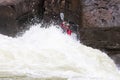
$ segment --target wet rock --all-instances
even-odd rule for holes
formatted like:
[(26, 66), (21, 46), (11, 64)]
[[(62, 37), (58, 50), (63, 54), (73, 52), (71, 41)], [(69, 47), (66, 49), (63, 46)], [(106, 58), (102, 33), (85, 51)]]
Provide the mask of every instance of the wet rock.
[(15, 36), (17, 32), (23, 29), (24, 27), (22, 24), (26, 22), (28, 20), (30, 20), (30, 18), (33, 18), (35, 14), (36, 15), (39, 15), (40, 18), (42, 18), (40, 15), (44, 16), (43, 15), (43, 6), (44, 0), (39, 0), (41, 1), (37, 0), (0, 0), (0, 33), (7, 35), (14, 36)]
[(65, 0), (45, 0), (44, 3), (45, 12), (44, 13), (44, 18), (43, 18), (45, 22), (49, 22), (52, 21), (56, 22), (60, 20), (60, 12), (64, 12), (65, 4)]
[[(115, 55), (111, 55), (111, 57), (119, 68), (120, 66), (120, 54), (114, 54)], [(120, 51), (118, 52), (120, 53)]]
[(120, 24), (120, 0), (82, 0), (83, 6), (83, 20), (82, 18), (83, 22), (83, 26), (86, 27), (110, 27), (119, 26)]
[(81, 25), (82, 23), (82, 19), (81, 21), (82, 17), (82, 4), (80, 0), (66, 0), (65, 7), (65, 14), (66, 20), (71, 21), (81, 26), (83, 25)]
[(95, 48), (104, 49), (108, 49), (106, 50), (114, 49), (112, 50), (117, 49), (119, 50), (120, 48), (120, 28), (118, 27), (116, 27), (112, 28), (114, 27), (110, 28), (109, 27), (103, 28), (98, 28), (100, 27), (92, 28), (94, 27), (90, 28), (82, 28), (80, 31), (80, 38), (83, 42), (84, 43), (89, 46), (91, 46)]
[(16, 34), (18, 30), (18, 27), (16, 19), (16, 13), (15, 12), (11, 7), (7, 6), (0, 6), (0, 33), (11, 36), (12, 34), (12, 36)]

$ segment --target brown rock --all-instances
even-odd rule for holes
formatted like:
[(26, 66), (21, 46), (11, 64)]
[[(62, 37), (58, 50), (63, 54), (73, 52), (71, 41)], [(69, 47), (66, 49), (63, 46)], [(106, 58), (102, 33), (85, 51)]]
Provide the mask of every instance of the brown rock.
[(34, 16), (35, 15), (41, 15), (43, 16), (43, 14), (42, 14), (44, 9), (43, 10), (43, 6), (44, 0), (0, 0), (0, 32), (7, 35), (11, 35), (13, 36), (19, 31), (25, 27), (22, 25), (21, 24), (25, 23), (28, 19), (29, 21), (29, 18)]
[(89, 28), (83, 28), (80, 30), (80, 34), (81, 38), (80, 36), (81, 41), (84, 41), (82, 42), (89, 46), (91, 46), (95, 48), (104, 49), (110, 50), (111, 49), (120, 49), (120, 28), (119, 27), (109, 28), (110, 27), (104, 28), (93, 27)]
[(7, 6), (0, 6), (0, 33), (7, 35), (9, 35), (16, 34), (18, 29), (17, 30), (18, 26), (16, 20), (16, 13), (15, 12), (11, 7)]
[(65, 3), (63, 2), (66, 0), (45, 0), (44, 4), (45, 10), (44, 15), (44, 19), (46, 22), (50, 22), (52, 20), (58, 22), (56, 21), (60, 19), (59, 15), (61, 11), (62, 12), (63, 12)]
[[(119, 18), (120, 14), (120, 5), (119, 7), (120, 3), (120, 0), (91, 0), (93, 1), (88, 0), (84, 0), (82, 1), (83, 5), (83, 20), (82, 18), (83, 22), (83, 27), (108, 27), (119, 26), (120, 24), (120, 16)], [(89, 14), (89, 18), (88, 16)]]

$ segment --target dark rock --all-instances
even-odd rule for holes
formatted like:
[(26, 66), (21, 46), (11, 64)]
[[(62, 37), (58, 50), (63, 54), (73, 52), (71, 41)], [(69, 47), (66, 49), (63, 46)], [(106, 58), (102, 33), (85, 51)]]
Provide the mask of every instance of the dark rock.
[(45, 9), (44, 16), (44, 21), (45, 19), (47, 23), (48, 22), (52, 20), (55, 21), (59, 21), (60, 19), (60, 14), (61, 12), (65, 14), (65, 19), (66, 21), (70, 21), (75, 23), (81, 25), (81, 15), (82, 13), (81, 4), (80, 0), (74, 0), (76, 1), (72, 0), (45, 0), (44, 5)]
[(83, 26), (86, 27), (108, 27), (119, 26), (120, 24), (120, 5), (119, 7), (120, 3), (120, 0), (82, 0), (83, 6), (83, 20), (82, 18), (83, 22)]
[(14, 36), (15, 36), (16, 32), (17, 34), (18, 28), (18, 27), (16, 19), (16, 13), (15, 12), (11, 7), (7, 6), (0, 6), (0, 33), (11, 36), (11, 35)]
[(108, 27), (104, 28), (94, 27), (96, 28), (91, 27), (93, 28), (82, 28), (80, 31), (80, 40), (82, 40), (82, 42), (89, 46), (91, 46), (95, 48), (104, 49), (110, 50), (113, 49), (113, 50), (116, 49), (120, 50), (120, 28), (118, 27), (113, 27), (115, 28), (111, 27), (113, 28)]
[(44, 0), (0, 0), (0, 33), (11, 36), (15, 36), (17, 32), (24, 28), (24, 26), (22, 24), (34, 17), (34, 15), (39, 15), (40, 18), (43, 18), (40, 16), (43, 16), (43, 9), (44, 11), (43, 6)]
[(60, 13), (60, 12), (64, 12), (65, 4), (65, 0), (45, 0), (44, 3), (45, 12), (44, 13), (44, 21), (47, 22), (53, 21), (56, 22), (60, 20), (60, 15), (59, 17)]
[(82, 4), (80, 0), (66, 0), (65, 5), (65, 14), (66, 20), (71, 21), (81, 26), (82, 26), (82, 19), (81, 21), (82, 17)]
[(117, 54), (111, 55), (111, 57), (119, 68), (120, 66), (120, 52), (119, 50), (119, 54)]

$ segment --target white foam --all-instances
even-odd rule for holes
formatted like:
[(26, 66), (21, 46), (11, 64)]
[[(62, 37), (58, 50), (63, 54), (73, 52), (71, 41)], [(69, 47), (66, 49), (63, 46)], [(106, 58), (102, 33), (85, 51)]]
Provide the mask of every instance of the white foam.
[(10, 76), (10, 74), (19, 75), (25, 75), (23, 76), (42, 78), (57, 77), (66, 78), (69, 80), (120, 80), (120, 75), (118, 70), (116, 66), (112, 60), (104, 53), (96, 49), (91, 48), (81, 44), (81, 43), (71, 36), (62, 33), (61, 29), (56, 28), (56, 26), (52, 25), (50, 27), (46, 29), (44, 28), (40, 28), (41, 24), (39, 24), (31, 26), (30, 30), (26, 31), (26, 32), (23, 36), (15, 38), (8, 37), (3, 35), (0, 35), (0, 75), (2, 78), (3, 72), (5, 77)]

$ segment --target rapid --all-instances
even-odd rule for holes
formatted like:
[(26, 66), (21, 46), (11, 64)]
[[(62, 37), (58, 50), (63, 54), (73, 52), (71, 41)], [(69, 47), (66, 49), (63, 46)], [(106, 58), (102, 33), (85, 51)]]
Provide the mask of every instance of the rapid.
[(23, 35), (15, 38), (10, 37), (0, 34), (0, 80), (120, 80), (120, 72), (111, 58), (107, 56), (104, 52), (102, 52), (99, 50), (88, 47), (76, 40), (75, 35), (71, 36), (68, 35), (64, 33), (62, 33), (62, 30), (55, 25), (50, 25), (50, 27), (48, 28), (40, 28), (41, 24), (34, 24), (36, 25), (32, 25), (30, 29), (26, 31)]

